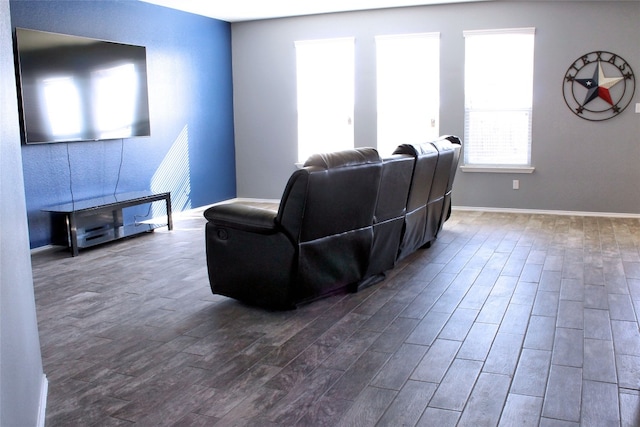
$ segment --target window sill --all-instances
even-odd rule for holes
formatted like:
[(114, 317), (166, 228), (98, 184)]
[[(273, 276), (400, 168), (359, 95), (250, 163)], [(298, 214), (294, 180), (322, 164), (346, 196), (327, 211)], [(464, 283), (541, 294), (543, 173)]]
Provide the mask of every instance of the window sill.
[(459, 167), (463, 172), (478, 173), (507, 173), (526, 174), (530, 174), (534, 172), (535, 168), (528, 166), (474, 166), (464, 165)]

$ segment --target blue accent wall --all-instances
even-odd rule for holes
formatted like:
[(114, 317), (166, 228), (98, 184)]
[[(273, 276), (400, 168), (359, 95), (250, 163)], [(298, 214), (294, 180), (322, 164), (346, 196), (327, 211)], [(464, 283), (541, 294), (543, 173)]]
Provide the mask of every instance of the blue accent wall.
[[(231, 29), (229, 23), (138, 1), (45, 1), (11, 0), (10, 5), (12, 26), (75, 35), (146, 46), (151, 128), (151, 137), (116, 140), (47, 144), (22, 146), (22, 156), (31, 248), (56, 243), (57, 238), (50, 215), (41, 211), (45, 206), (120, 192), (143, 190), (171, 191), (174, 212), (206, 205), (236, 196), (231, 49)], [(139, 215), (144, 216), (150, 210), (146, 209)]]

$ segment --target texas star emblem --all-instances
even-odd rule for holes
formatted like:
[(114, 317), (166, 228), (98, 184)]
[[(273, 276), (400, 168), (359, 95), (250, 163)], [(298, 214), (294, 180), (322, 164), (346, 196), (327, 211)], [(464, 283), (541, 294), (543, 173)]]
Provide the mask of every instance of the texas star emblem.
[(592, 121), (600, 121), (609, 119), (621, 113), (629, 104), (632, 100), (635, 88), (635, 79), (632, 69), (624, 59), (614, 53), (603, 51), (595, 51), (584, 55), (574, 61), (565, 74), (563, 85), (563, 93), (566, 104), (576, 116)]

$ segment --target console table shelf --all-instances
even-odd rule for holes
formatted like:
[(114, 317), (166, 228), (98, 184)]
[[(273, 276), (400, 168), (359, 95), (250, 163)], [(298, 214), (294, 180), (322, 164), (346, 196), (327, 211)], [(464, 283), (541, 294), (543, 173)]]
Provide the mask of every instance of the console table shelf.
[[(145, 191), (116, 194), (97, 198), (71, 202), (44, 208), (43, 211), (64, 215), (66, 226), (68, 244), (71, 250), (72, 256), (77, 256), (80, 248), (85, 248), (99, 244), (151, 231), (159, 227), (167, 226), (169, 230), (173, 229), (170, 192), (162, 193), (154, 193)], [(165, 200), (167, 223), (145, 222), (128, 224), (124, 223), (123, 212), (124, 208), (150, 203)]]

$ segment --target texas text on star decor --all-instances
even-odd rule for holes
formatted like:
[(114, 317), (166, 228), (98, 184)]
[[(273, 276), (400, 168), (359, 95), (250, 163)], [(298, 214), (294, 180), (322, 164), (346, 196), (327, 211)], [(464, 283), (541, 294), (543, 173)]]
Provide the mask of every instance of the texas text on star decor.
[(619, 55), (605, 51), (595, 51), (586, 54), (574, 61), (565, 74), (563, 85), (563, 93), (566, 104), (574, 114), (586, 120), (595, 121), (607, 120), (620, 114), (631, 102), (635, 89), (635, 78), (632, 70), (628, 63)]

